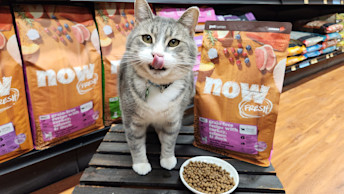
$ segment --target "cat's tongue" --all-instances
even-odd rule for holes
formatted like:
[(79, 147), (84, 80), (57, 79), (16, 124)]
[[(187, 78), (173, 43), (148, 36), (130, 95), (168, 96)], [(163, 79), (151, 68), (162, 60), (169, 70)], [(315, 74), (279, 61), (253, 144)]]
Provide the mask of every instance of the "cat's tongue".
[(152, 67), (155, 69), (162, 69), (164, 64), (164, 57), (162, 56), (154, 55), (154, 57), (152, 63)]

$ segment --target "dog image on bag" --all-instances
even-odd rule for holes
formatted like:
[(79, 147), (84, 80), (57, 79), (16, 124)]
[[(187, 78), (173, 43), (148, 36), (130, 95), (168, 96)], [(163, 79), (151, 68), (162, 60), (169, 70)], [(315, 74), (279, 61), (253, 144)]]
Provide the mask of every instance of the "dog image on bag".
[(192, 7), (186, 10), (179, 20), (154, 16), (148, 4), (145, 0), (136, 0), (135, 5), (135, 12), (136, 26), (127, 38), (126, 49), (125, 53), (121, 61), (118, 79), (118, 86), (120, 102), (120, 107), (122, 111), (122, 116), (126, 137), (130, 150), (133, 162), (132, 170), (141, 175), (145, 175), (151, 171), (151, 166), (147, 158), (145, 143), (147, 126), (152, 125), (160, 138), (161, 146), (160, 165), (164, 168), (170, 170), (174, 168), (177, 162), (174, 151), (176, 141), (181, 125), (184, 110), (189, 103), (194, 94), (193, 85), (193, 74), (192, 69), (196, 59), (197, 53), (197, 48), (193, 38), (200, 10), (196, 7)]

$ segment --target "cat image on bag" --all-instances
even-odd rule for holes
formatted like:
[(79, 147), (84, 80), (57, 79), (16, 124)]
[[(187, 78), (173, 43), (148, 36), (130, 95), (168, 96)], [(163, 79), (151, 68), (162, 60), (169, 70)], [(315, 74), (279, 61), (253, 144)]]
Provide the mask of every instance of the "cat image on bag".
[(144, 0), (135, 0), (135, 12), (136, 26), (127, 38), (126, 50), (120, 65), (118, 85), (120, 102), (120, 107), (122, 111), (123, 124), (133, 163), (132, 169), (140, 175), (145, 175), (151, 171), (151, 166), (146, 155), (146, 130), (149, 125), (153, 126), (158, 135), (161, 144), (160, 165), (164, 168), (170, 170), (174, 168), (177, 162), (174, 151), (177, 137), (182, 124), (181, 124), (184, 111), (194, 94), (193, 83), (193, 75), (192, 68), (196, 60), (197, 48), (193, 38), (199, 14), (199, 9), (195, 7), (188, 8), (178, 21), (170, 18), (164, 18), (153, 15), (148, 3)]

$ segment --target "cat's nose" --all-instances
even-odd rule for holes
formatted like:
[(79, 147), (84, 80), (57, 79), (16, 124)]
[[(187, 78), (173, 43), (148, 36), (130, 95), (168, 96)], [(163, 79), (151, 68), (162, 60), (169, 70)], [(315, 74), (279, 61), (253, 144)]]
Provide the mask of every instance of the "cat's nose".
[(162, 53), (156, 52), (152, 52), (153, 59), (155, 56), (159, 57), (163, 57), (164, 55)]

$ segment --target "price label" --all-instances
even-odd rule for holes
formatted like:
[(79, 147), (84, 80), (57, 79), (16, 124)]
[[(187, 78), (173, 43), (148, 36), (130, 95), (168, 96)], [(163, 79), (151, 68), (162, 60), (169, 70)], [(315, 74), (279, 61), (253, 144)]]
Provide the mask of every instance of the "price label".
[(291, 68), (291, 71), (296, 71), (296, 66), (294, 64)]
[(309, 62), (312, 64), (314, 64), (318, 62), (318, 60), (317, 59), (313, 59)]
[(334, 56), (332, 52), (330, 55), (330, 57), (333, 57)]
[(309, 0), (304, 0), (304, 4), (309, 4)]
[(327, 59), (331, 58), (330, 57), (327, 53), (326, 58)]
[(342, 52), (344, 52), (344, 47), (342, 47)]
[(327, 0), (323, 0), (323, 4), (327, 4)]

